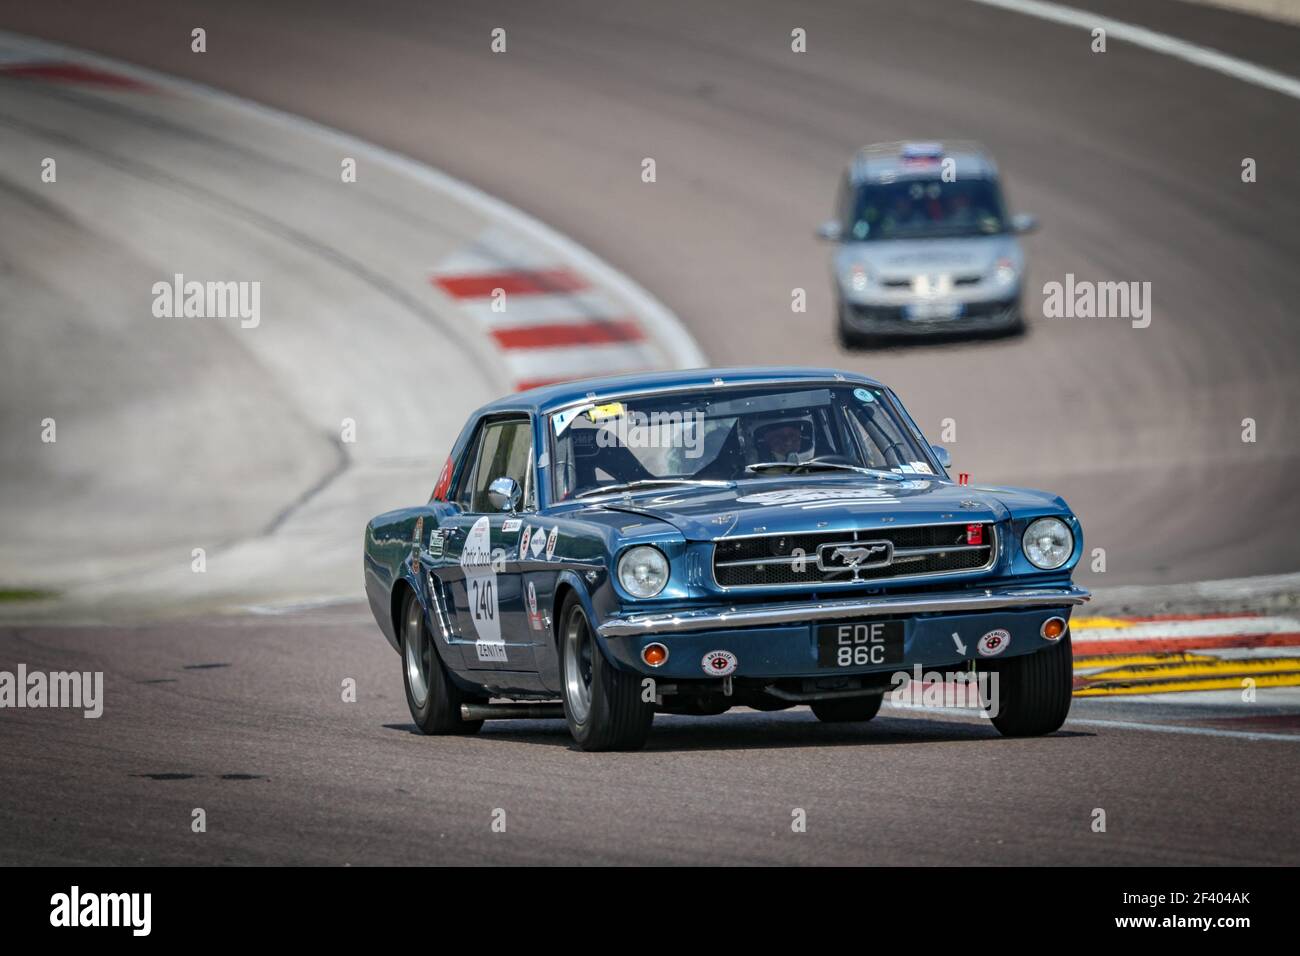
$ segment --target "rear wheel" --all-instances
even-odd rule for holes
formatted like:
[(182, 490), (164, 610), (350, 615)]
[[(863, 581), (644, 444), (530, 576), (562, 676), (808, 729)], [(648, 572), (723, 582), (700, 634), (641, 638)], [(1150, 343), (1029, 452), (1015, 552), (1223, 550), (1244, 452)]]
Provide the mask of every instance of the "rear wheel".
[(616, 670), (605, 658), (595, 638), (582, 605), (575, 593), (570, 593), (561, 608), (559, 638), (565, 717), (571, 734), (581, 749), (588, 751), (635, 750), (644, 746), (653, 720), (653, 706), (642, 700), (640, 680), (636, 674)]
[(813, 701), (810, 706), (815, 716), (823, 722), (864, 722), (873, 719), (878, 713), (882, 705), (883, 693), (870, 695)]
[(408, 592), (402, 611), (402, 669), (408, 707), (418, 729), (425, 734), (472, 734), (481, 729), (483, 721), (468, 721), (461, 719), (460, 706), (467, 698), (452, 682), (439, 657), (432, 637), (424, 623), (423, 609), (414, 592)]
[[(1071, 706), (1073, 678), (1071, 639), (1068, 633), (1057, 644), (1030, 654), (979, 665), (991, 677), (986, 687), (981, 681), (982, 702), (994, 725), (1003, 736), (1037, 736), (1051, 733), (1062, 727)], [(996, 687), (992, 678), (996, 675)]]

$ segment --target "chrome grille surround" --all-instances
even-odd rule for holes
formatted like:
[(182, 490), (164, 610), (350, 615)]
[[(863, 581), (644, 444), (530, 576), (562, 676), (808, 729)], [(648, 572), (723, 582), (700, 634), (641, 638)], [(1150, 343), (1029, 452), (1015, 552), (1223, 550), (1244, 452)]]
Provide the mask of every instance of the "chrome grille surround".
[[(997, 562), (1000, 540), (996, 523), (989, 521), (954, 521), (846, 531), (803, 531), (784, 534), (759, 533), (715, 539), (712, 566), (714, 584), (723, 591), (779, 587), (793, 589), (849, 587), (883, 581), (910, 581), (944, 575), (972, 576), (990, 571)], [(842, 554), (837, 561), (828, 559), (837, 549), (868, 550), (887, 543), (891, 552), (888, 564), (877, 560), (875, 554), (866, 554), (854, 570)], [(984, 528), (984, 545), (964, 545), (966, 525), (979, 524)], [(798, 547), (804, 554), (791, 554)], [(803, 571), (794, 570), (802, 561)]]

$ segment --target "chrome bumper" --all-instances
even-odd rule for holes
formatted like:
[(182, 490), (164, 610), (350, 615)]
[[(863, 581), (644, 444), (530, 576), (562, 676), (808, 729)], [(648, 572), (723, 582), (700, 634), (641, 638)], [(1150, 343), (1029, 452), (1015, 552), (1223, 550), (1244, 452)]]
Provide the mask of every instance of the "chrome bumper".
[(686, 610), (673, 612), (638, 614), (608, 619), (597, 627), (601, 636), (608, 638), (647, 634), (665, 634), (708, 630), (808, 623), (819, 620), (935, 613), (943, 613), (1079, 605), (1090, 599), (1091, 593), (1083, 588), (1068, 586), (1044, 588), (1020, 588), (1008, 587), (950, 594), (869, 598), (802, 603), (789, 603), (733, 607), (726, 610)]

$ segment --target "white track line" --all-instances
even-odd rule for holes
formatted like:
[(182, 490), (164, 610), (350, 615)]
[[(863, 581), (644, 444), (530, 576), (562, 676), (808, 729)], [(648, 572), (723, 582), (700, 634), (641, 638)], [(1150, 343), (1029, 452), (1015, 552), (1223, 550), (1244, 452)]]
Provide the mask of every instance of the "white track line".
[(1155, 724), (1140, 722), (1082, 718), (1068, 718), (1065, 725), (1077, 725), (1107, 727), (1112, 727), (1120, 729), (1191, 735), (1253, 740), (1285, 741), (1300, 744), (1300, 734), (1292, 734), (1225, 730), (1213, 728)]
[(648, 367), (645, 347), (635, 344), (611, 343), (525, 349), (511, 349), (502, 352), (503, 360), (515, 381), (542, 380), (556, 378), (585, 378), (628, 371), (643, 370)]
[(494, 312), (490, 300), (462, 300), (459, 304), (460, 309), (482, 326), (490, 328), (519, 328), (541, 324), (583, 324), (595, 319), (614, 319), (623, 314), (618, 304), (609, 296), (598, 290), (581, 292), (561, 294), (542, 294), (508, 297), (506, 311)]
[[(1122, 730), (1132, 730), (1261, 741), (1282, 741), (1300, 743), (1300, 734), (1225, 730), (1216, 728), (1198, 727), (1088, 718), (1067, 718), (1065, 725), (1111, 727)], [(950, 717), (975, 717), (981, 720), (989, 719), (983, 711), (972, 708), (923, 706), (890, 702), (891, 707), (904, 712), (929, 714)]]
[(505, 225), (530, 241), (553, 249), (571, 267), (626, 299), (651, 335), (678, 368), (702, 367), (707, 363), (702, 351), (677, 317), (635, 281), (572, 240), (528, 214), (464, 182), (412, 158), (319, 123), (201, 84), (96, 54), (17, 33), (0, 30), (0, 44), (25, 46), (34, 56), (45, 56), (92, 65), (154, 86), (193, 96), (216, 100), (282, 126), (332, 140), (345, 155), (360, 156), (404, 174)]
[(1117, 39), (1162, 54), (1167, 55), (1300, 100), (1300, 80), (1205, 47), (1142, 27), (1086, 11), (1037, 0), (972, 0), (978, 3), (1090, 31), (1096, 28), (1105, 29), (1108, 39)]

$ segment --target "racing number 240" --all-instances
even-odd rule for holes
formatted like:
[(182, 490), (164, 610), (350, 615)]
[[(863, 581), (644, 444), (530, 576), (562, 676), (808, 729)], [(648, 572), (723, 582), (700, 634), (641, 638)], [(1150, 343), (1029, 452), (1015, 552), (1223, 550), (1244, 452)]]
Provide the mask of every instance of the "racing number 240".
[(493, 582), (489, 580), (481, 582), (476, 580), (472, 582), (474, 593), (473, 602), (475, 620), (494, 619), (495, 604), (492, 592)]

